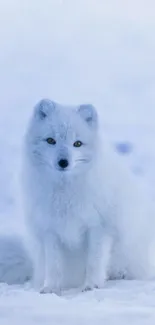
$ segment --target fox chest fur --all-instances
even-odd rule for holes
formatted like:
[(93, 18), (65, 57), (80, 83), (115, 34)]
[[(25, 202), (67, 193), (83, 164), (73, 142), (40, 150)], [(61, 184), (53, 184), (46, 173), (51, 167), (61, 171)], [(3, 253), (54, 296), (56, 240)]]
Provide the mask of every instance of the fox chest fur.
[[(89, 186), (89, 191), (87, 191), (87, 183), (83, 184), (78, 180), (73, 183), (69, 184), (65, 184), (65, 180), (61, 180), (56, 184), (44, 179), (41, 187), (41, 180), (39, 180), (38, 184), (32, 184), (29, 187), (33, 192), (31, 196), (33, 198), (32, 202), (29, 206), (31, 206), (30, 221), (38, 235), (46, 236), (47, 233), (55, 234), (63, 244), (70, 245), (78, 245), (83, 239), (90, 228), (98, 226), (101, 223), (100, 216), (97, 212), (94, 206), (93, 197), (93, 193)], [(36, 182), (33, 177), (32, 183)], [(33, 187), (36, 189), (34, 194)]]

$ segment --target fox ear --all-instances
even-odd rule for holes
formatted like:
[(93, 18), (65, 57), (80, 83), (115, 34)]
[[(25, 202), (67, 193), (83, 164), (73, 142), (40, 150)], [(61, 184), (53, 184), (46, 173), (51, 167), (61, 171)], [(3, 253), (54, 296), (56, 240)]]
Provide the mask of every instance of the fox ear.
[(43, 99), (37, 103), (35, 107), (35, 116), (37, 116), (42, 120), (43, 120), (47, 117), (48, 113), (55, 109), (55, 103), (52, 101), (48, 99)]
[(79, 106), (78, 111), (81, 116), (87, 123), (89, 125), (92, 127), (96, 128), (98, 123), (98, 119), (97, 112), (94, 106), (90, 104), (84, 104)]

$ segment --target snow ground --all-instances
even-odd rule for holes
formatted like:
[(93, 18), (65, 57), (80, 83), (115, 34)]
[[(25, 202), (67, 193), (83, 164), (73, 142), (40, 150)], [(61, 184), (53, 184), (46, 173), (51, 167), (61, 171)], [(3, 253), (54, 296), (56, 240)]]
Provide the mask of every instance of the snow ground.
[(0, 319), (2, 325), (8, 325), (12, 324), (19, 325), (28, 325), (41, 324), (45, 325), (78, 324), (84, 325), (86, 324), (99, 325), (103, 324), (108, 325), (130, 325), (131, 323), (137, 325), (154, 325), (155, 319), (155, 301), (154, 297), (155, 293), (155, 284), (132, 281), (122, 281), (118, 282), (109, 282), (104, 290), (98, 290), (86, 293), (71, 292), (60, 297), (53, 295), (40, 295), (36, 293), (20, 287), (19, 288), (15, 287), (10, 288), (5, 285), (0, 285)]
[[(0, 39), (1, 43), (0, 60), (0, 69), (1, 100), (0, 113), (0, 213), (1, 231), (8, 229), (12, 232), (14, 228), (21, 233), (21, 228), (17, 214), (17, 207), (15, 203), (17, 196), (15, 180), (19, 170), (22, 138), (33, 105), (42, 97), (48, 97), (63, 103), (76, 103), (91, 102), (95, 104), (103, 121), (103, 134), (109, 138), (115, 149), (115, 143), (129, 141), (132, 145), (132, 153), (120, 156), (138, 177), (142, 177), (149, 184), (151, 192), (154, 196), (155, 164), (155, 110), (154, 106), (155, 98), (155, 5), (154, 0), (112, 0), (108, 1), (100, 0), (41, 0), (37, 1), (3, 0), (0, 3)], [(62, 298), (50, 295), (43, 296), (21, 287), (9, 287), (2, 284), (0, 288), (0, 325), (69, 324), (90, 324), (127, 325), (132, 323), (138, 325), (145, 324), (150, 325), (155, 324), (155, 283), (149, 283), (120, 281), (121, 282), (109, 282), (104, 290), (85, 293), (66, 293)]]

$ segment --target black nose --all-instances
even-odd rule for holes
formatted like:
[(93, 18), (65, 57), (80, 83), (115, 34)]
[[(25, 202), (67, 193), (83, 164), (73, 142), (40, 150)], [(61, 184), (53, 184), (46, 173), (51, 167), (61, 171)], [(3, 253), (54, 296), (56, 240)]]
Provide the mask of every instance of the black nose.
[(68, 160), (64, 159), (61, 159), (58, 163), (61, 168), (65, 169), (69, 164)]

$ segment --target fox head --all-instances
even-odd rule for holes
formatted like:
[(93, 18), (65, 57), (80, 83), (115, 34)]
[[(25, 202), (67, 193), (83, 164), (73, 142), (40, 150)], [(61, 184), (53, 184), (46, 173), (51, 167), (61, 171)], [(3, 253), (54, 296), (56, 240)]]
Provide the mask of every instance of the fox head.
[(27, 149), (31, 155), (32, 159), (46, 168), (48, 168), (49, 172), (59, 173), (67, 175), (71, 173), (84, 173), (91, 167), (96, 155), (98, 126), (98, 115), (93, 105), (82, 105), (74, 107), (63, 106), (48, 99), (43, 99), (35, 106), (29, 129), (27, 135)]

